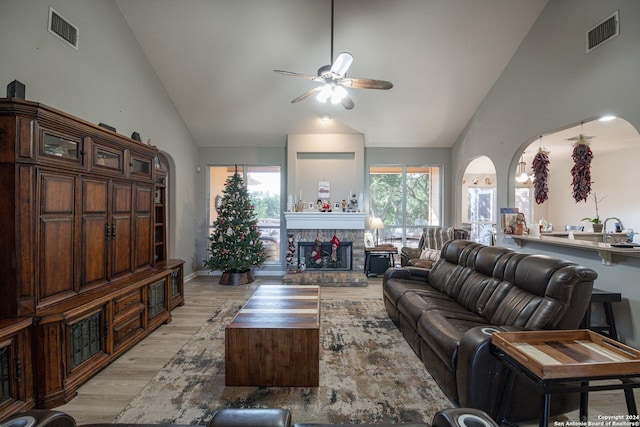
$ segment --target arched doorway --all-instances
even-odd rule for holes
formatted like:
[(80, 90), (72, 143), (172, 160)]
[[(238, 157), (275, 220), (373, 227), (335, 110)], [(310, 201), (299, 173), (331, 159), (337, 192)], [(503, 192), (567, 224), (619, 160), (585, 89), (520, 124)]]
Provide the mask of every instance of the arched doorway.
[(490, 245), (494, 244), (494, 239), (496, 220), (496, 170), (492, 161), (486, 155), (472, 160), (465, 170), (462, 181), (461, 220), (463, 227), (470, 232), (470, 239), (477, 242)]

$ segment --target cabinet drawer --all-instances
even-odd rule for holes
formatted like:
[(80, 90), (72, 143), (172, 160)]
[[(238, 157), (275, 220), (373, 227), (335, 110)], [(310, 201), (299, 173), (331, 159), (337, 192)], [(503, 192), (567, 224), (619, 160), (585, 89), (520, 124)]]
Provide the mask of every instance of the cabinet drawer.
[(118, 298), (114, 300), (114, 317), (117, 317), (119, 314), (142, 308), (143, 308), (142, 289), (136, 289), (136, 290), (124, 296)]
[(114, 344), (114, 350), (116, 351), (130, 338), (140, 333), (144, 330), (144, 312), (139, 312), (133, 317), (114, 326), (113, 330)]

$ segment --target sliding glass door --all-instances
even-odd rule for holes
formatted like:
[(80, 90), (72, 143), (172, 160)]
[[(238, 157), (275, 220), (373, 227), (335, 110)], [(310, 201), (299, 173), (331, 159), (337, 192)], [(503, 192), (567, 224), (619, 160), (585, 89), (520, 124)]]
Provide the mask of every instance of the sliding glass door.
[(383, 229), (378, 230), (380, 243), (393, 244), (400, 247), (405, 246), (416, 247), (420, 238), (423, 228), (428, 225), (441, 225), (441, 177), (440, 167), (436, 166), (378, 165), (371, 165), (369, 172), (369, 195), (370, 217), (376, 217), (381, 219), (384, 225)]
[[(280, 233), (281, 199), (280, 193), (281, 187), (281, 166), (254, 166), (240, 165), (236, 167), (242, 177), (254, 206), (254, 213), (257, 218), (262, 241), (269, 257), (265, 264), (280, 264)], [(209, 190), (210, 194), (209, 213), (209, 235), (213, 231), (214, 223), (217, 217), (217, 211), (216, 206), (221, 202), (227, 178), (234, 174), (236, 166), (209, 166)]]

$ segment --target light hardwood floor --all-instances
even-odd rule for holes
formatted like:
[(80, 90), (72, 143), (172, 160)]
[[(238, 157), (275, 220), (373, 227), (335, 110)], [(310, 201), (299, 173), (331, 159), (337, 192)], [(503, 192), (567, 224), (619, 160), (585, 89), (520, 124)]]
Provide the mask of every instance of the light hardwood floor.
[[(222, 303), (230, 299), (245, 300), (253, 293), (256, 287), (262, 284), (280, 284), (280, 279), (259, 277), (253, 284), (238, 286), (222, 286), (217, 284), (216, 278), (209, 276), (199, 276), (185, 284), (185, 304), (172, 312), (173, 322), (162, 326), (79, 388), (77, 396), (67, 404), (56, 408), (69, 414), (75, 418), (78, 424), (95, 423), (112, 423), (115, 418), (142, 389), (203, 324)], [(322, 287), (322, 299), (344, 299), (355, 300), (363, 298), (382, 298), (381, 278), (371, 278), (368, 287)], [(590, 398), (590, 414), (594, 416), (598, 414), (613, 415), (625, 414), (626, 408), (622, 391), (591, 393)], [(569, 414), (572, 420), (578, 420), (577, 414)], [(637, 391), (636, 400), (640, 396)]]

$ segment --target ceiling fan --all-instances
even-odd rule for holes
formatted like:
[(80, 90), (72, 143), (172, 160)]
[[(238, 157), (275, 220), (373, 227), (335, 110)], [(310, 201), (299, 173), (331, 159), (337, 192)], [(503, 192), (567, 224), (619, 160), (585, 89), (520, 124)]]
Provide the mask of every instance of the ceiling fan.
[[(341, 52), (336, 58), (333, 64), (323, 66), (318, 69), (317, 76), (310, 75), (281, 70), (274, 70), (275, 72), (290, 76), (311, 80), (322, 84), (291, 100), (291, 103), (296, 103), (305, 99), (313, 95), (321, 102), (326, 102), (330, 99), (333, 104), (341, 103), (345, 109), (350, 110), (354, 108), (354, 103), (345, 88), (387, 90), (392, 88), (393, 84), (388, 81), (363, 78), (347, 77), (346, 74), (353, 61), (353, 56), (347, 52)], [(331, 59), (333, 59), (333, 40), (334, 18), (334, 0), (331, 0)]]

